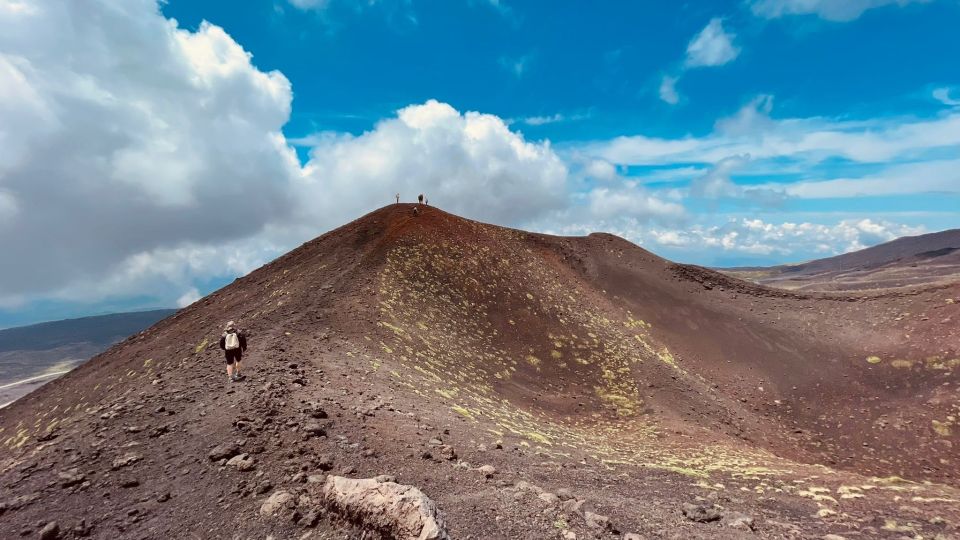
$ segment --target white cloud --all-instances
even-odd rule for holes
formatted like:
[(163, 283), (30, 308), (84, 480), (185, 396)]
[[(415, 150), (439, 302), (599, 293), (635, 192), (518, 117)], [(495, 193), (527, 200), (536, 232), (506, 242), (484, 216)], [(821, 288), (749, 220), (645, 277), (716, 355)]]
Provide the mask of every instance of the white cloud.
[(724, 30), (722, 19), (714, 17), (698, 35), (694, 37), (688, 45), (685, 63), (686, 67), (703, 67), (723, 65), (735, 59), (740, 54), (740, 48), (734, 45), (735, 35)]
[(164, 18), (153, 0), (71, 2), (51, 0), (27, 9), (14, 10), (7, 1), (0, 10), (0, 162), (0, 193), (4, 193), (0, 239), (6, 253), (0, 281), (0, 298), (63, 291), (75, 283), (98, 280), (119, 268), (132, 257), (189, 242), (215, 244), (248, 237), (292, 210), (289, 183), (300, 174), (296, 158), (279, 131), (289, 116), (292, 91), (283, 74), (257, 70), (248, 54), (220, 28), (205, 22), (193, 33)]
[(322, 10), (327, 8), (330, 4), (330, 0), (288, 0), (290, 4), (299, 9), (304, 10)]
[(717, 199), (723, 197), (736, 197), (741, 195), (743, 188), (734, 184), (730, 177), (734, 171), (743, 167), (749, 162), (749, 156), (745, 155), (727, 157), (719, 161), (714, 167), (691, 183), (691, 192), (694, 196), (712, 199)]
[(955, 89), (950, 87), (942, 87), (933, 90), (932, 95), (934, 99), (946, 105), (953, 107), (960, 106), (960, 98), (954, 98), (950, 96)]
[(652, 195), (637, 184), (632, 182), (626, 182), (618, 187), (601, 187), (591, 190), (587, 195), (590, 217), (606, 220), (613, 218), (630, 218), (645, 221), (655, 220), (665, 222), (682, 220), (686, 215), (684, 208), (680, 204), (664, 201)]
[(313, 216), (322, 216), (330, 224), (353, 219), (359, 210), (384, 205), (398, 190), (406, 201), (423, 191), (434, 204), (461, 215), (503, 223), (518, 223), (564, 206), (567, 202), (567, 167), (547, 143), (528, 143), (499, 117), (473, 112), (461, 113), (446, 104), (431, 100), (421, 105), (413, 105), (400, 110), (397, 117), (381, 121), (373, 130), (356, 137), (345, 135), (329, 138), (312, 149), (298, 190), (313, 202), (302, 211)]
[(605, 181), (612, 181), (619, 178), (619, 173), (615, 165), (607, 161), (600, 159), (595, 159), (587, 162), (583, 167), (582, 171), (585, 176), (596, 180)]
[(858, 250), (903, 236), (925, 233), (923, 228), (870, 219), (842, 220), (832, 225), (806, 222), (801, 223), (785, 222), (774, 224), (758, 219), (740, 219), (716, 226), (695, 226), (684, 230), (658, 231), (652, 235), (655, 242), (675, 246), (697, 246), (747, 254), (791, 256), (804, 255), (829, 256), (840, 253)]
[(557, 114), (546, 116), (536, 116), (523, 118), (522, 122), (528, 125), (536, 126), (562, 122), (568, 119), (562, 113), (555, 113)]
[(729, 254), (761, 257), (768, 260), (772, 258), (787, 261), (794, 261), (831, 256), (836, 254), (858, 250), (903, 236), (926, 233), (924, 228), (905, 225), (884, 220), (866, 219), (845, 219), (831, 224), (788, 221), (773, 223), (756, 218), (740, 218), (716, 225), (692, 224), (680, 228), (655, 226), (629, 219), (610, 221), (579, 222), (558, 226), (548, 231), (557, 234), (585, 234), (595, 230), (603, 230), (617, 234), (655, 252), (669, 251), (687, 258), (701, 259)]
[(771, 96), (761, 96), (746, 105), (733, 116), (718, 121), (713, 132), (702, 137), (687, 136), (675, 139), (665, 139), (641, 135), (617, 137), (612, 140), (583, 145), (579, 153), (623, 165), (674, 165), (680, 163), (697, 164), (701, 163), (714, 164), (730, 156), (749, 155), (753, 163), (763, 165), (766, 160), (777, 160), (778, 166), (797, 163), (809, 168), (828, 159), (837, 158), (863, 164), (894, 164), (907, 161), (928, 161), (945, 152), (960, 151), (960, 112), (951, 111), (931, 119), (903, 118), (885, 118), (870, 120), (831, 119), (818, 117), (774, 119), (769, 116), (772, 105)]
[(765, 132), (775, 127), (773, 120), (769, 116), (772, 110), (774, 99), (772, 95), (759, 95), (746, 104), (733, 116), (720, 119), (715, 123), (715, 129), (718, 133), (728, 136), (750, 136)]
[(837, 178), (826, 180), (802, 181), (781, 186), (769, 185), (763, 186), (772, 189), (781, 189), (787, 196), (809, 199), (832, 198), (852, 198), (868, 196), (881, 196), (902, 195), (914, 193), (960, 193), (960, 159), (947, 159), (891, 166), (878, 173), (855, 178)]
[(676, 90), (675, 86), (679, 78), (667, 75), (663, 75), (659, 89), (659, 96), (662, 101), (675, 106), (679, 101), (679, 96)]
[[(590, 118), (590, 114), (586, 113), (570, 114), (556, 113), (552, 115), (524, 117), (518, 121), (531, 126), (538, 126), (557, 123), (566, 122), (578, 121)], [(514, 121), (510, 121), (507, 123), (514, 123)]]
[(3, 226), (12, 222), (19, 212), (19, 207), (15, 198), (9, 193), (0, 190), (0, 226)]
[(751, 0), (750, 5), (753, 14), (765, 18), (779, 18), (785, 16), (811, 14), (826, 20), (840, 22), (850, 21), (859, 17), (867, 10), (890, 5), (904, 6), (913, 3), (924, 3), (931, 0)]
[(186, 307), (200, 299), (202, 296), (199, 291), (196, 287), (192, 287), (178, 298), (176, 302), (177, 307), (181, 308)]

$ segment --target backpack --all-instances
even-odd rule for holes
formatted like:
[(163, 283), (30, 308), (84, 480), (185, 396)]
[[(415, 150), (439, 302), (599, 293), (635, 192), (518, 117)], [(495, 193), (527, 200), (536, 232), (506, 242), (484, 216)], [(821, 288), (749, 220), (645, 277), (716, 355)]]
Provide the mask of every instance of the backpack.
[(224, 337), (224, 346), (226, 350), (234, 350), (240, 348), (240, 343), (238, 335), (236, 332), (227, 332)]

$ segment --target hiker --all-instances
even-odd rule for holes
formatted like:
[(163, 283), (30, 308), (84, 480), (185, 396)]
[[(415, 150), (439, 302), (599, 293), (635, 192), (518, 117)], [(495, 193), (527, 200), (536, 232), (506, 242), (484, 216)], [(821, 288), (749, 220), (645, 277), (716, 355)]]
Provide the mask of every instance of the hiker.
[(424, 200), (424, 196), (422, 193), (418, 195), (418, 202), (421, 204), (423, 204)]
[(427, 198), (424, 199), (424, 204), (425, 206), (429, 206), (429, 199)]
[(247, 346), (246, 336), (237, 328), (233, 320), (227, 323), (224, 333), (219, 340), (219, 346), (225, 352), (226, 368), (229, 381), (238, 381), (242, 378), (240, 370), (241, 366), (242, 353), (246, 350)]
[(395, 194), (396, 204), (400, 204), (399, 203), (400, 194), (398, 193)]

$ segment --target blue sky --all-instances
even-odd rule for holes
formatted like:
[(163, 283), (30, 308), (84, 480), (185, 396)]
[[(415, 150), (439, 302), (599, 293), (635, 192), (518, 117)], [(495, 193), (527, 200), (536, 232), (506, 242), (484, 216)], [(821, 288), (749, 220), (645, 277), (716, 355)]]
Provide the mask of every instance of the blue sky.
[(513, 0), (253, 0), (242, 3), (206, 0), (93, 1), (82, 9), (64, 0), (2, 0), (0, 9), (0, 129), (0, 238), (15, 256), (0, 275), (0, 327), (121, 309), (184, 305), (304, 241), (389, 201), (392, 194), (426, 191), (437, 206), (477, 219), (555, 234), (611, 231), (673, 260), (716, 266), (775, 264), (833, 255), (902, 236), (960, 227), (960, 2), (953, 0), (751, 0), (732, 2), (522, 2)]

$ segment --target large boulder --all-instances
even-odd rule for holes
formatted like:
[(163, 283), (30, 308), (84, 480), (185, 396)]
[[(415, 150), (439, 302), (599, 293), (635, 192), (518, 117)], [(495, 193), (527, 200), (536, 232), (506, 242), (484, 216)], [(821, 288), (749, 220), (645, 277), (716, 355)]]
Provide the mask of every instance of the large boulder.
[(449, 536), (434, 502), (414, 486), (405, 485), (376, 478), (362, 479), (353, 479), (337, 476), (329, 476), (323, 487), (323, 495), (328, 505), (366, 527), (372, 528), (399, 540), (449, 540)]

